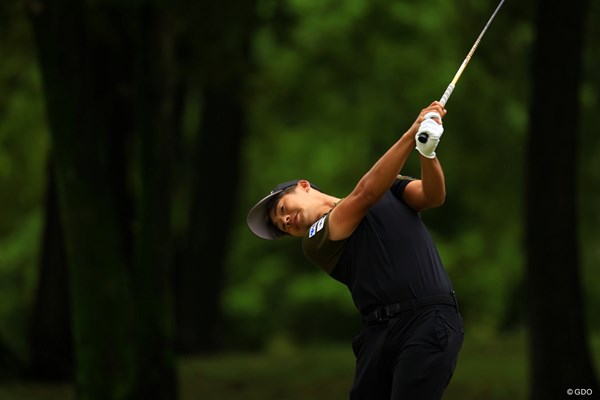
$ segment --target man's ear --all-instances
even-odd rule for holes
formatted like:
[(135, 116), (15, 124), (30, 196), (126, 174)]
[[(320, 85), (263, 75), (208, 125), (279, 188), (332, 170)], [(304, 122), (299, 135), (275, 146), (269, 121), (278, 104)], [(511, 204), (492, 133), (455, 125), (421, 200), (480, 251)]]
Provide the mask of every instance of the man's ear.
[(306, 180), (300, 180), (297, 184), (301, 189), (307, 192), (311, 189), (310, 183)]

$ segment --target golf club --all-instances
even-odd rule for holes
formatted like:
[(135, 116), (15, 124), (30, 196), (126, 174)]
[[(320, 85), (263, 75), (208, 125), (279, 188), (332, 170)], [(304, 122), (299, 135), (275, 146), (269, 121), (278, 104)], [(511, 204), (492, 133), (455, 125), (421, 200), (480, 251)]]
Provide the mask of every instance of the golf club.
[[(471, 49), (464, 60), (460, 66), (453, 79), (447, 88), (439, 101), (444, 107), (452, 93), (454, 89), (456, 84), (478, 46), (483, 36), (487, 30), (489, 26), (495, 17), (505, 0), (501, 0), (499, 4), (481, 32), (475, 42)], [(419, 142), (426, 143), (429, 137), (428, 133), (422, 132), (418, 137)]]

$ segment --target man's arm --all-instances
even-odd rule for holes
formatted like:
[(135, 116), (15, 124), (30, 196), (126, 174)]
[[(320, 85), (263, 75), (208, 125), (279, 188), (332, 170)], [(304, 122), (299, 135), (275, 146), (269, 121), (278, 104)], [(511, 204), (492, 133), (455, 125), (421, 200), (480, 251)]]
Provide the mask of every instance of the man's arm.
[(431, 159), (421, 156), (421, 180), (415, 180), (408, 183), (403, 192), (403, 198), (406, 203), (414, 209), (419, 211), (440, 206), (444, 203), (446, 193), (445, 190), (445, 181), (442, 168), (437, 158)]
[[(411, 127), (402, 136), (373, 166), (361, 179), (351, 193), (332, 210), (329, 219), (329, 240), (340, 240), (349, 237), (365, 215), (370, 207), (380, 200), (393, 183), (416, 144), (415, 137), (420, 125), (424, 120), (424, 116), (430, 112), (436, 112), (443, 117), (446, 113), (440, 102), (433, 102), (428, 108), (423, 109)], [(436, 166), (440, 169), (436, 159), (426, 159), (426, 161), (422, 160), (423, 178), (429, 176), (431, 171), (435, 171)], [(430, 187), (428, 178), (426, 184), (421, 184), (423, 192), (428, 194), (435, 193), (435, 187)], [(434, 180), (431, 180), (432, 186), (436, 186)], [(435, 172), (430, 175), (436, 176)]]

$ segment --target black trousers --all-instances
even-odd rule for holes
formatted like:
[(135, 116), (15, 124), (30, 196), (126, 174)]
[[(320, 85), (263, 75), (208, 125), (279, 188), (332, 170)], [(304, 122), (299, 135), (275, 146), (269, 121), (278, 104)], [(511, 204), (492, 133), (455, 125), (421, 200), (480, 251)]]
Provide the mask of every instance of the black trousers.
[(454, 372), (464, 336), (461, 316), (455, 306), (445, 305), (435, 305), (402, 312), (386, 322), (367, 325), (353, 341), (353, 348), (356, 358), (356, 368), (354, 381), (350, 394), (350, 400), (419, 400), (440, 399)]

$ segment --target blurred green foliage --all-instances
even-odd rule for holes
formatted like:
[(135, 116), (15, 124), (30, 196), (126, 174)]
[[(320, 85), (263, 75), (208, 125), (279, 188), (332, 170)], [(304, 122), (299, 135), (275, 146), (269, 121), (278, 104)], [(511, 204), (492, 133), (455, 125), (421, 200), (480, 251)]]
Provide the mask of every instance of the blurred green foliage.
[[(387, 2), (380, 0), (261, 0), (256, 11), (262, 23), (254, 36), (253, 54), (254, 69), (246, 93), (250, 130), (242, 157), (242, 185), (236, 192), (238, 204), (226, 268), (228, 281), (221, 303), (229, 325), (225, 337), (232, 347), (265, 346), (273, 335), (301, 342), (351, 338), (359, 323), (347, 289), (327, 277), (304, 259), (297, 241), (289, 239), (268, 243), (252, 236), (245, 225), (246, 210), (280, 181), (300, 177), (316, 182), (325, 191), (343, 197), (376, 160), (412, 122), (421, 108), (440, 97), (493, 9), (493, 2), (428, 0), (419, 2)], [(458, 293), (467, 326), (485, 331), (520, 325), (519, 312), (523, 266), (522, 229), (523, 143), (527, 124), (529, 83), (529, 54), (533, 39), (530, 2), (507, 4), (491, 27), (449, 101), (445, 135), (438, 152), (446, 174), (448, 197), (444, 207), (424, 213)], [(0, 7), (1, 46), (0, 81), (0, 273), (0, 339), (25, 358), (27, 347), (24, 337), (35, 285), (39, 240), (43, 218), (43, 199), (50, 145), (44, 113), (43, 98), (28, 22), (20, 5), (9, 2)], [(592, 1), (584, 72), (580, 172), (572, 178), (580, 181), (580, 238), (589, 326), (600, 329), (599, 261), (600, 189), (600, 143), (595, 126), (600, 76), (598, 47), (600, 6)], [(418, 160), (413, 156), (403, 173), (419, 177)], [(560, 143), (553, 155), (560, 163)], [(572, 140), (575, 133), (565, 133), (565, 140)]]
[[(435, 4), (442, 12), (433, 15), (427, 12), (433, 2), (392, 4), (381, 2), (290, 2), (287, 11), (295, 22), (285, 36), (266, 27), (258, 33), (256, 41), (258, 73), (252, 85), (253, 134), (247, 146), (246, 161), (247, 186), (239, 217), (242, 221), (245, 209), (277, 182), (293, 177), (304, 177), (317, 183), (325, 190), (340, 196), (348, 193), (359, 178), (412, 121), (421, 107), (439, 96), (453, 75), (479, 28), (477, 23), (468, 30), (462, 13), (442, 1)], [(502, 306), (520, 272), (521, 252), (518, 245), (520, 201), (519, 147), (526, 121), (526, 93), (504, 99), (501, 111), (490, 105), (499, 99), (493, 89), (512, 84), (515, 60), (521, 69), (531, 37), (526, 21), (522, 21), (511, 45), (503, 43), (509, 53), (498, 59), (507, 67), (494, 66), (505, 73), (497, 83), (482, 66), (493, 57), (493, 51), (481, 52), (449, 103), (450, 112), (446, 120), (447, 137), (440, 154), (447, 175), (449, 196), (445, 208), (423, 215), (435, 234), (443, 256), (467, 310), (477, 318), (496, 319), (503, 311)], [(267, 284), (263, 281), (250, 282), (247, 274), (239, 281), (242, 286), (266, 294), (268, 286), (280, 290), (271, 297), (278, 299), (272, 310), (276, 315), (284, 312), (293, 282), (289, 275), (318, 275), (314, 279), (326, 279), (312, 268), (304, 268), (305, 263), (292, 240), (276, 245), (249, 238), (244, 226), (238, 228), (237, 244), (246, 255), (241, 257), (232, 250), (231, 270), (251, 256), (253, 269), (281, 269), (286, 277)], [(457, 135), (483, 123), (487, 133), (471, 139)], [(418, 166), (412, 159), (404, 173), (419, 176)], [(468, 39), (462, 40), (456, 35), (445, 35), (446, 31), (469, 32)], [(490, 92), (480, 92), (486, 86), (468, 83), (486, 79), (490, 84)], [(305, 297), (318, 301), (319, 293), (308, 287)], [(500, 220), (495, 210), (502, 207), (511, 214)], [(349, 302), (347, 291), (341, 288), (334, 292)], [(477, 104), (464, 97), (474, 90), (477, 97)], [(497, 248), (494, 239), (509, 243), (510, 247)], [(490, 152), (485, 148), (498, 148), (507, 150)], [(334, 291), (338, 283), (327, 281)], [(472, 20), (482, 21), (482, 15), (475, 15)], [(493, 118), (496, 124), (484, 123)], [(259, 260), (264, 252), (264, 264)], [(490, 282), (494, 292), (489, 294)], [(339, 23), (343, 16), (347, 23)], [(485, 282), (475, 283), (483, 277)]]
[[(273, 315), (285, 315), (296, 309), (289, 305), (301, 298), (309, 317), (333, 302), (322, 293), (326, 284), (331, 296), (339, 296), (341, 314), (352, 307), (347, 291), (305, 262), (294, 239), (275, 244), (252, 238), (242, 222), (249, 207), (278, 182), (299, 176), (311, 180), (338, 197), (347, 194), (366, 170), (410, 124), (421, 107), (439, 98), (495, 6), (489, 2), (460, 1), (453, 2), (311, 1), (284, 1), (282, 13), (292, 22), (284, 28), (265, 25), (256, 35), (255, 52), (257, 71), (249, 85), (252, 135), (246, 144), (244, 179), (236, 229), (229, 260), (230, 279), (226, 307), (231, 320), (238, 320), (238, 310), (247, 306), (249, 318), (242, 324), (265, 335), (273, 331), (273, 325), (261, 325)], [(444, 207), (422, 214), (437, 240), (437, 244), (458, 292), (467, 325), (493, 330), (521, 326), (524, 256), (522, 244), (523, 150), (528, 120), (530, 64), (529, 54), (534, 38), (531, 3), (507, 4), (487, 33), (448, 104), (444, 138), (438, 153), (446, 173), (448, 197)], [(598, 71), (589, 66), (584, 75), (585, 107), (583, 111), (581, 174), (587, 178), (581, 189), (581, 246), (586, 285), (589, 322), (595, 328), (599, 327), (600, 298), (592, 286), (598, 283), (597, 267), (598, 211), (599, 180), (587, 172), (597, 164), (598, 140), (591, 135), (592, 121), (588, 119), (598, 102)], [(587, 44), (586, 59), (598, 60), (597, 48), (591, 38)], [(590, 39), (597, 30), (598, 6), (589, 19)], [(404, 174), (419, 176), (416, 156), (407, 165)], [(304, 280), (316, 282), (312, 285), (298, 286)], [(554, 155), (560, 163), (560, 143)], [(281, 331), (292, 330), (292, 325), (280, 327)]]
[(45, 121), (41, 82), (33, 48), (31, 28), (19, 3), (10, 2), (0, 7), (0, 52), (2, 59), (0, 66), (0, 153), (0, 229), (0, 341), (4, 342), (21, 358), (26, 357), (28, 350), (27, 338), (24, 334), (27, 330), (28, 316), (32, 306), (37, 274), (38, 252), (43, 216), (43, 199), (47, 174), (46, 166), (49, 146), (49, 137)]

